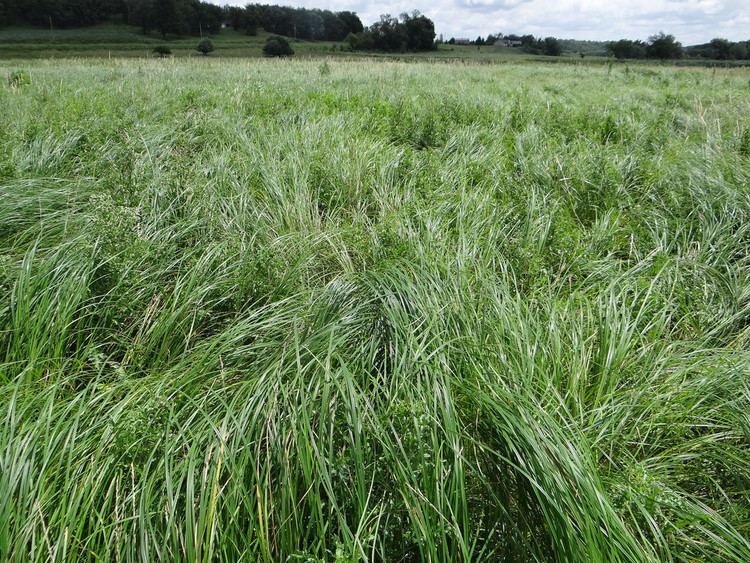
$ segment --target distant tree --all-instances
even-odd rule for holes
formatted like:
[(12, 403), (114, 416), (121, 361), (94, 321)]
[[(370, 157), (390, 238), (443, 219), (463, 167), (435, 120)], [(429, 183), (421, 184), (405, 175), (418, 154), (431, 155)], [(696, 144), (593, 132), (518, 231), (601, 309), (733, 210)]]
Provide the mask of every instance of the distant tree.
[(345, 42), (348, 43), (350, 50), (354, 51), (359, 50), (374, 50), (375, 46), (372, 33), (367, 32), (356, 33), (358, 34), (351, 33), (345, 38)]
[(297, 39), (341, 41), (350, 33), (359, 33), (363, 31), (363, 26), (361, 21), (355, 13), (350, 11), (334, 12), (327, 10), (300, 8), (294, 8), (285, 6), (258, 4), (248, 4), (244, 10), (244, 23), (241, 24), (249, 34), (255, 34), (257, 28), (261, 27), (266, 31), (270, 33)]
[(711, 40), (709, 44), (710, 50), (710, 57), (719, 60), (726, 60), (731, 58), (731, 53), (732, 43), (726, 39), (720, 38), (716, 38)]
[(260, 24), (260, 19), (258, 13), (250, 6), (248, 6), (245, 11), (244, 16), (242, 23), (242, 27), (246, 35), (253, 36), (257, 35), (258, 28)]
[(606, 47), (609, 52), (618, 59), (641, 59), (646, 57), (646, 44), (641, 41), (634, 41), (626, 39), (622, 39), (618, 41), (607, 43)]
[(278, 36), (269, 36), (263, 48), (264, 55), (270, 57), (281, 57), (294, 55), (294, 51), (288, 41), (284, 37)]
[(746, 59), (750, 53), (749, 49), (750, 47), (750, 42), (745, 43), (741, 42), (736, 42), (731, 45), (730, 50), (730, 59), (741, 60)]
[(410, 15), (402, 14), (401, 19), (402, 24), (405, 26), (407, 38), (407, 49), (411, 51), (424, 51), (436, 49), (435, 40), (435, 31), (433, 21), (416, 11)]
[(293, 37), (308, 40), (322, 40), (325, 32), (325, 24), (320, 10), (313, 10), (299, 9), (291, 11), (291, 23), (293, 31)]
[(153, 28), (153, 22), (152, 18), (153, 4), (153, 0), (126, 0), (126, 20), (128, 24), (140, 27), (143, 33), (146, 34), (149, 30)]
[(100, 0), (29, 0), (17, 1), (1, 0), (6, 6), (7, 11), (17, 13), (22, 19), (31, 24), (47, 26), (51, 24), (56, 27), (76, 27), (90, 25), (102, 21), (107, 15), (105, 4)]
[(542, 49), (540, 45), (541, 41), (536, 39), (533, 35), (524, 35), (515, 40), (521, 40), (521, 47), (524, 52), (532, 54), (542, 54)]
[(214, 46), (212, 41), (208, 38), (205, 38), (200, 41), (196, 47), (196, 50), (205, 56), (214, 51)]
[(0, 0), (0, 24), (15, 21), (50, 28), (80, 27), (95, 24), (111, 18), (116, 18), (141, 28), (145, 33), (152, 29), (158, 29), (163, 35), (206, 32), (211, 33), (218, 33), (227, 14), (232, 13), (232, 17), (237, 18), (237, 13), (229, 8), (224, 9), (207, 0)]
[(322, 39), (329, 41), (342, 41), (348, 34), (350, 32), (348, 26), (338, 15), (326, 10), (319, 13), (322, 20), (323, 28)]
[(672, 59), (677, 59), (681, 58), (683, 54), (682, 45), (677, 41), (673, 35), (660, 32), (649, 38), (646, 49), (646, 54), (648, 58), (661, 59), (661, 60)]
[(546, 37), (542, 43), (542, 51), (545, 55), (550, 56), (560, 56), (562, 53), (562, 47), (558, 39), (551, 37)]
[(0, 0), (0, 26), (8, 25), (12, 22), (13, 18), (11, 12), (9, 3), (5, 0)]
[(154, 26), (164, 39), (169, 34), (179, 35), (181, 30), (180, 21), (180, 16), (176, 0), (153, 0), (151, 16)]
[(245, 10), (238, 6), (224, 6), (224, 21), (236, 31), (241, 31), (243, 22), (245, 15)]
[(178, 6), (182, 15), (183, 25), (187, 25), (189, 32), (195, 35), (207, 33), (212, 34), (220, 33), (224, 17), (224, 12), (222, 8), (214, 4), (197, 0), (179, 0), (182, 2)]
[(361, 33), (364, 29), (362, 22), (355, 12), (347, 11), (343, 11), (336, 14), (339, 19), (347, 26), (348, 32), (355, 33)]
[(405, 27), (401, 25), (398, 19), (388, 14), (380, 15), (380, 19), (369, 27), (367, 32), (372, 36), (373, 49), (383, 51), (405, 51), (407, 47), (407, 35)]
[(448, 44), (453, 45), (455, 44), (455, 39), (456, 38), (452, 37), (448, 40)]
[(401, 14), (400, 20), (388, 14), (381, 15), (379, 20), (361, 33), (351, 34), (346, 38), (352, 50), (372, 50), (393, 52), (400, 51), (419, 51), (432, 50), (436, 48), (435, 39), (434, 23), (428, 18), (415, 11), (411, 14)]

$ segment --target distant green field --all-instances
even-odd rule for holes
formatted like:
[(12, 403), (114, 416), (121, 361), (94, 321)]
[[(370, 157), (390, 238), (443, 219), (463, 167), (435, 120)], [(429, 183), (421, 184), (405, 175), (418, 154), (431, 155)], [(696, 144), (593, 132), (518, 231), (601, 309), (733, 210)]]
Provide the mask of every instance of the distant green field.
[[(0, 61), (0, 561), (305, 561), (528, 561), (637, 562), (750, 561), (750, 70), (546, 64), (522, 61), (500, 65), (352, 60), (233, 60), (213, 57), (171, 60)], [(259, 41), (226, 34), (224, 43)]]
[[(150, 57), (155, 46), (163, 45), (168, 46), (175, 57), (202, 56), (194, 50), (200, 38), (194, 37), (170, 38), (164, 40), (154, 32), (144, 36), (138, 29), (131, 26), (113, 24), (103, 24), (87, 28), (66, 30), (46, 30), (42, 28), (29, 28), (13, 27), (0, 30), (0, 59), (99, 57)], [(548, 57), (530, 57), (519, 50), (484, 46), (478, 49), (474, 46), (442, 45), (437, 51), (397, 54), (351, 52), (346, 43), (291, 41), (297, 56), (326, 56), (396, 58), (407, 59), (458, 59), (490, 62), (525, 59), (543, 59)], [(210, 57), (260, 57), (268, 34), (262, 32), (255, 36), (250, 36), (227, 29), (211, 37), (216, 49)]]

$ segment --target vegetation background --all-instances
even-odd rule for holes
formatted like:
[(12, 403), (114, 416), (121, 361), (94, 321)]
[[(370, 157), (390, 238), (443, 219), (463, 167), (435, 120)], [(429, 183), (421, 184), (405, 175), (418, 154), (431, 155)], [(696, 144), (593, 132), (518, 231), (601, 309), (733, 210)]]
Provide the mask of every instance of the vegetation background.
[(0, 163), (0, 559), (14, 561), (147, 560), (230, 561), (516, 561), (750, 561), (750, 255), (750, 73), (746, 70), (619, 66), (512, 64), (497, 66), (356, 61), (225, 61), (203, 59), (2, 63)]

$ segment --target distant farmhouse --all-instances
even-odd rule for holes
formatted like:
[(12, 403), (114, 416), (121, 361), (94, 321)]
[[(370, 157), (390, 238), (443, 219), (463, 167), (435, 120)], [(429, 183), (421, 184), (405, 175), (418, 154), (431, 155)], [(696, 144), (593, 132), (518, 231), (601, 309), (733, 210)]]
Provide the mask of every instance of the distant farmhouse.
[(456, 38), (454, 42), (458, 45), (468, 45), (473, 44), (473, 41), (467, 38)]
[(522, 45), (522, 41), (510, 39), (502, 38), (497, 40), (493, 45), (497, 47), (520, 48)]

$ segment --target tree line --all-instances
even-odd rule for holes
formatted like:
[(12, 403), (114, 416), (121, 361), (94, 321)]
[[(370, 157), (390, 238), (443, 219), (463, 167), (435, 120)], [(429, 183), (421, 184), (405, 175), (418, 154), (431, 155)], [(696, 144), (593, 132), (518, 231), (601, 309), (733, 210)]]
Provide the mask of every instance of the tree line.
[(367, 28), (357, 33), (352, 33), (346, 38), (352, 50), (384, 51), (391, 52), (424, 51), (436, 49), (434, 24), (432, 20), (414, 10), (411, 14), (403, 13), (397, 18), (389, 14), (381, 15), (379, 20)]
[(140, 28), (144, 34), (155, 31), (163, 37), (219, 33), (223, 27), (230, 27), (237, 31), (255, 36), (260, 28), (273, 35), (303, 40), (347, 41), (353, 50), (369, 50), (399, 52), (431, 50), (436, 48), (434, 22), (418, 12), (404, 13), (397, 18), (385, 15), (366, 29), (357, 14), (350, 11), (333, 12), (329, 10), (312, 9), (262, 4), (249, 4), (244, 7), (230, 6), (223, 7), (201, 0), (0, 0), (0, 25), (19, 23), (56, 28), (84, 27), (110, 20), (118, 20)]
[(672, 35), (661, 32), (650, 37), (647, 42), (636, 40), (623, 39), (607, 43), (607, 50), (614, 57), (620, 59), (679, 59), (686, 56), (716, 60), (739, 60), (748, 58), (750, 54), (750, 41), (733, 42), (722, 38), (716, 38), (705, 44), (684, 48), (678, 40)]
[(139, 27), (145, 33), (156, 30), (164, 37), (206, 33), (217, 34), (226, 25), (253, 36), (260, 27), (271, 33), (306, 40), (342, 41), (350, 34), (363, 33), (364, 27), (356, 13), (348, 11), (336, 12), (325, 10), (298, 8), (271, 5), (251, 4), (244, 7), (226, 6), (222, 7), (202, 0), (0, 0), (0, 25), (19, 23), (56, 28), (83, 27), (114, 19)]
[(723, 38), (714, 38), (709, 43), (693, 46), (686, 49), (687, 55), (716, 60), (742, 60), (750, 57), (750, 40), (746, 41), (732, 42)]
[(18, 23), (55, 28), (71, 28), (88, 26), (115, 19), (141, 27), (144, 32), (155, 30), (164, 35), (185, 35), (202, 33), (219, 33), (225, 18), (225, 8), (200, 0), (0, 0), (0, 24), (13, 24)]
[(351, 33), (360, 33), (365, 28), (356, 13), (349, 11), (333, 12), (326, 10), (288, 7), (275, 5), (249, 4), (243, 8), (239, 7), (225, 7), (228, 24), (234, 29), (255, 36), (259, 27), (270, 33), (297, 39), (310, 40), (342, 41)]
[(607, 49), (610, 54), (619, 59), (678, 59), (683, 57), (683, 48), (681, 43), (675, 39), (673, 35), (661, 32), (650, 37), (647, 42), (636, 40), (623, 39), (607, 43)]

